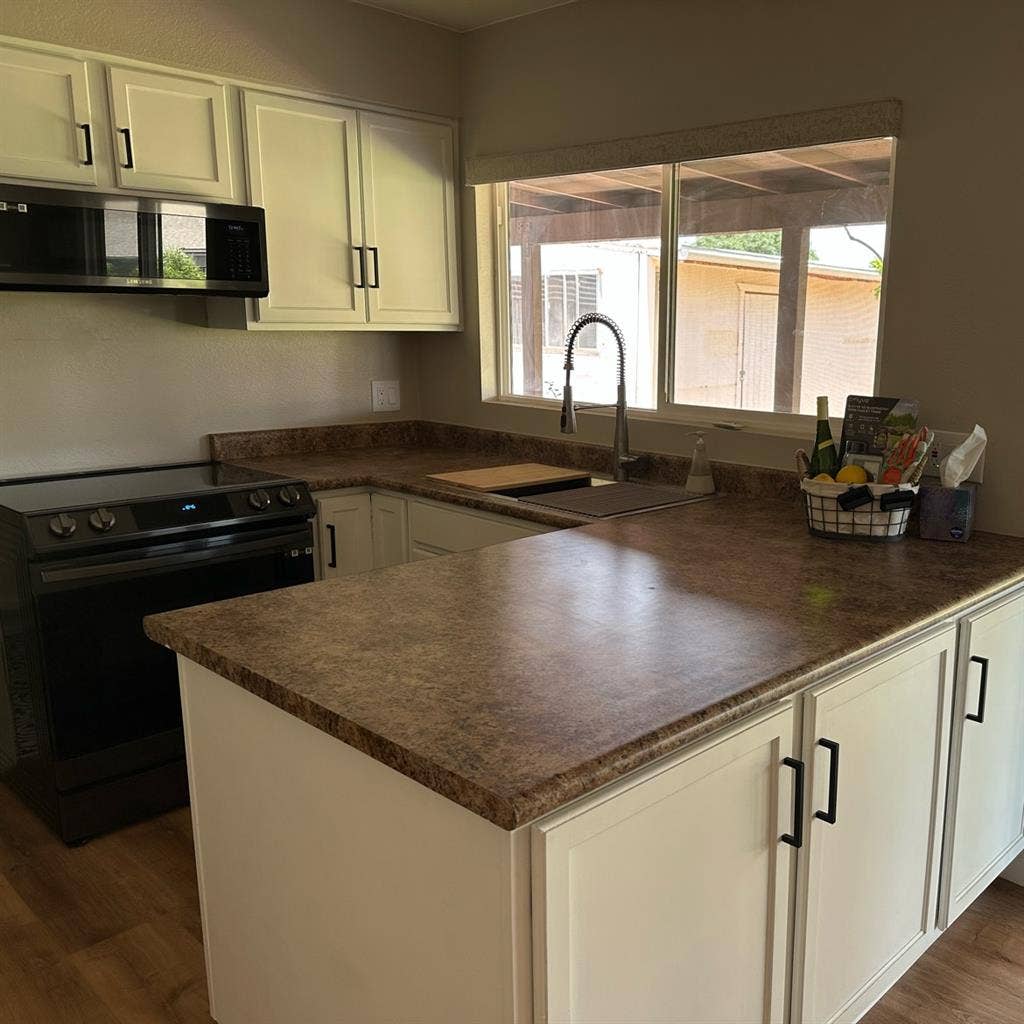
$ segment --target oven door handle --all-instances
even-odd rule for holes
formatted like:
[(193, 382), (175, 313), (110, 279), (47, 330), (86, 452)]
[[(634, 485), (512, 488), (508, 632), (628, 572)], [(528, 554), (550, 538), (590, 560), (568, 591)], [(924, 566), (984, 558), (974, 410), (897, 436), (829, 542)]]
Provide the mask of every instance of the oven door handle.
[(185, 567), (212, 562), (233, 560), (253, 554), (279, 551), (283, 554), (304, 554), (311, 546), (310, 535), (306, 530), (246, 543), (230, 543), (211, 548), (152, 556), (144, 556), (122, 560), (40, 570), (41, 583), (55, 583), (88, 580), (129, 573), (137, 574), (168, 567)]

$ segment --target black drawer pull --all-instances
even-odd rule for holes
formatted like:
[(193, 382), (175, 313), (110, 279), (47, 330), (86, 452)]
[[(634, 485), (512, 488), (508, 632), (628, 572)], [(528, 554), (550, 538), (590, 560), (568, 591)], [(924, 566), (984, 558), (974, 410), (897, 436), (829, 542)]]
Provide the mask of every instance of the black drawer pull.
[(130, 130), (129, 128), (116, 129), (124, 138), (126, 161), (123, 167), (126, 169), (134, 169), (134, 164), (133, 153)]
[(86, 155), (82, 165), (89, 166), (93, 165), (94, 160), (93, 155), (93, 150), (91, 132), (91, 127), (89, 123), (83, 123), (78, 126), (83, 131), (84, 137)]
[(368, 287), (375, 289), (380, 289), (380, 274), (379, 251), (376, 245), (368, 248), (373, 255), (374, 275), (374, 282)]
[(328, 563), (328, 567), (333, 568), (337, 568), (336, 532), (334, 524), (329, 523), (325, 525), (329, 535), (330, 549), (330, 559)]
[(826, 739), (818, 739), (818, 745), (828, 750), (830, 754), (828, 798), (828, 807), (826, 811), (816, 810), (815, 817), (831, 825), (835, 825), (837, 821), (837, 805), (839, 774), (839, 755), (840, 747), (838, 742)]
[(354, 287), (361, 289), (366, 288), (366, 257), (365, 248), (361, 246), (353, 246), (354, 251), (358, 253), (359, 257), (359, 268), (360, 276), (359, 281), (355, 283)]
[(981, 667), (981, 674), (978, 704), (976, 713), (969, 713), (965, 715), (966, 719), (980, 724), (984, 722), (987, 694), (989, 659), (984, 657), (975, 655), (970, 657), (970, 662), (979, 664)]
[(782, 762), (786, 766), (791, 768), (795, 771), (794, 787), (793, 833), (780, 836), (781, 841), (798, 849), (803, 846), (803, 822), (804, 780), (805, 766), (803, 762), (791, 757), (785, 757)]

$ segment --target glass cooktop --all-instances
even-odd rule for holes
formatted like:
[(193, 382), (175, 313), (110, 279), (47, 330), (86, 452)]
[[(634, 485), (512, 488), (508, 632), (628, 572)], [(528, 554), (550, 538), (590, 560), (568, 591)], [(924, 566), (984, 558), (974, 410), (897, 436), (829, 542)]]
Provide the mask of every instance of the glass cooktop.
[(0, 505), (22, 514), (100, 506), (164, 497), (173, 497), (198, 494), (211, 491), (254, 487), (264, 483), (278, 483), (292, 478), (230, 465), (207, 463), (56, 477), (43, 477), (6, 484), (0, 483)]

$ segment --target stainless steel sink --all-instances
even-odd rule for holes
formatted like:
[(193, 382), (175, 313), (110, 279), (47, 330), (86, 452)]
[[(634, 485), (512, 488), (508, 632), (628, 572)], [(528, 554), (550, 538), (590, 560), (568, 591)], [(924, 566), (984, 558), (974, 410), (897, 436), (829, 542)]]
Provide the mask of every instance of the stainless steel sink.
[(553, 484), (508, 489), (493, 492), (538, 506), (595, 518), (608, 518), (635, 514), (709, 500), (716, 495), (688, 495), (682, 488), (605, 480), (595, 476), (567, 484), (563, 481)]

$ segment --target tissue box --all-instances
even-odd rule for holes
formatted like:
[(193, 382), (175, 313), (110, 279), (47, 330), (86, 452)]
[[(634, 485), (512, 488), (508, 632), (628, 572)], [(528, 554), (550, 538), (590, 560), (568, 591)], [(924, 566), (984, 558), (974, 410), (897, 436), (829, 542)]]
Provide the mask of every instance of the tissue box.
[(971, 534), (977, 498), (977, 484), (966, 483), (956, 488), (949, 488), (931, 484), (923, 483), (920, 490), (919, 523), (919, 533), (922, 538), (928, 539), (961, 542), (967, 541)]

